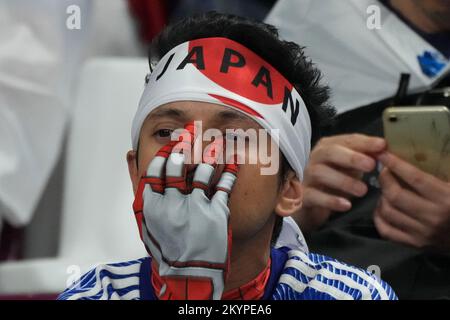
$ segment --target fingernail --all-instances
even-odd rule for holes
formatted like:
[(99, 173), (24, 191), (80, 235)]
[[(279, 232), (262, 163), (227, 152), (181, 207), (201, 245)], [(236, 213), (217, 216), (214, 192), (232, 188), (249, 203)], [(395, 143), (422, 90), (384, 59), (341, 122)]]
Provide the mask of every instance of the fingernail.
[(367, 193), (368, 189), (366, 185), (362, 183), (363, 184), (357, 184), (359, 185), (355, 186), (353, 191), (354, 195), (359, 196), (363, 196)]
[(386, 141), (384, 139), (380, 138), (376, 138), (374, 141), (374, 146), (381, 149), (385, 147), (386, 147)]
[(350, 209), (352, 205), (351, 206), (351, 202), (344, 198), (339, 198), (339, 203), (342, 208), (346, 210), (349, 210)]
[(374, 161), (370, 159), (364, 158), (361, 163), (362, 163), (362, 164), (364, 168), (364, 169), (368, 171), (373, 169), (374, 167)]

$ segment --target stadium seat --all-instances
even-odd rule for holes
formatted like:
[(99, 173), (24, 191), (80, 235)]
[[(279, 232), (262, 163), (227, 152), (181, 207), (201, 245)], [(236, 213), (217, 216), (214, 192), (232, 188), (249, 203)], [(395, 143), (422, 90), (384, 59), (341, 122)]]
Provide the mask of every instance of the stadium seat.
[(142, 89), (148, 66), (145, 59), (116, 58), (103, 58), (87, 61), (81, 73), (77, 96), (72, 113), (72, 120), (70, 124), (65, 174), (62, 219), (58, 255), (54, 258), (37, 259), (0, 263), (0, 297), (29, 298), (56, 296), (72, 281), (98, 263), (125, 261), (142, 257), (147, 254), (140, 240), (131, 207), (133, 196), (126, 163), (126, 153), (131, 147), (130, 131), (132, 118), (135, 112)]

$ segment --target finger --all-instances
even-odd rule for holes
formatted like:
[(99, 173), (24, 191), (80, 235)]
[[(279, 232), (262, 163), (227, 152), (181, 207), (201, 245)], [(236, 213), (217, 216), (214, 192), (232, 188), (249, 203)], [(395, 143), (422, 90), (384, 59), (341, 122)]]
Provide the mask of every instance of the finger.
[(382, 194), (393, 206), (416, 220), (426, 223), (427, 217), (422, 214), (426, 212), (430, 213), (434, 211), (434, 204), (421, 196), (401, 186), (397, 178), (393, 175), (389, 169), (384, 168), (379, 177)]
[(334, 166), (330, 166), (336, 170), (338, 170), (348, 176), (352, 177), (357, 180), (362, 180), (364, 176), (364, 172), (354, 169), (349, 169), (341, 168)]
[(359, 180), (354, 178), (326, 165), (320, 164), (312, 166), (307, 170), (307, 181), (311, 179), (311, 184), (316, 185), (325, 186), (329, 188), (345, 192), (345, 193), (360, 197), (364, 196), (368, 190), (366, 184)]
[(355, 169), (364, 172), (369, 172), (373, 170), (376, 165), (376, 161), (371, 157), (365, 154), (351, 149), (345, 146), (334, 144), (335, 145), (323, 146), (317, 146), (311, 157), (311, 163), (327, 163), (344, 168), (351, 169)]
[(194, 174), (193, 184), (193, 188), (201, 189), (205, 191), (209, 194), (209, 192), (214, 175), (218, 160), (222, 155), (223, 145), (223, 141), (221, 138), (217, 138), (206, 148), (203, 154), (203, 161), (197, 168)]
[(235, 155), (233, 159), (231, 161), (227, 161), (227, 163), (224, 168), (224, 172), (228, 172), (237, 176), (239, 169), (238, 158), (239, 157)]
[(214, 174), (215, 166), (208, 164), (204, 163), (200, 163), (197, 167), (195, 171), (192, 185), (193, 187), (193, 192), (196, 190), (202, 190), (206, 192), (208, 192), (209, 187), (213, 176)]
[(162, 148), (156, 155), (164, 158), (168, 157), (166, 164), (165, 181), (163, 181), (164, 188), (170, 190), (177, 190), (182, 193), (187, 193), (187, 182), (186, 180), (187, 170), (185, 165), (186, 157), (190, 158), (192, 147), (195, 141), (195, 127), (194, 122), (189, 122), (184, 127), (177, 140), (170, 143)]
[(397, 229), (414, 236), (419, 237), (423, 235), (425, 231), (424, 226), (418, 221), (412, 218), (408, 215), (395, 208), (386, 198), (382, 196), (379, 201), (379, 205), (376, 210), (374, 215), (379, 215), (382, 219)]
[(166, 191), (170, 189), (174, 189), (184, 194), (187, 192), (187, 188), (186, 175), (187, 170), (184, 162), (185, 158), (184, 154), (176, 152), (172, 152), (169, 157), (167, 161), (166, 168), (166, 172), (165, 187)]
[(332, 211), (344, 212), (350, 210), (352, 206), (351, 202), (347, 199), (343, 197), (338, 197), (322, 191), (314, 188), (305, 189), (304, 205), (311, 208), (318, 207), (324, 208), (328, 209)]
[(413, 246), (418, 246), (419, 240), (413, 236), (407, 233), (392, 226), (379, 215), (377, 213), (374, 217), (374, 223), (377, 230), (379, 234), (382, 238), (401, 243)]
[(325, 138), (320, 141), (325, 145), (342, 145), (353, 150), (364, 153), (375, 154), (381, 152), (386, 149), (387, 145), (385, 139), (378, 137), (354, 133), (356, 134), (351, 134), (337, 135)]
[(217, 182), (215, 193), (211, 201), (219, 201), (225, 204), (229, 203), (228, 202), (229, 196), (231, 192), (237, 178), (238, 165), (233, 163), (234, 164), (226, 164), (218, 183)]
[[(159, 193), (164, 193), (165, 185), (164, 177), (166, 164), (167, 160), (173, 152), (175, 154), (190, 152), (192, 144), (194, 143), (194, 123), (188, 123), (185, 127), (183, 132), (180, 135), (177, 141), (171, 141), (160, 149), (156, 154), (154, 158), (149, 165), (147, 171), (146, 182), (150, 184), (152, 190)], [(172, 170), (171, 174), (173, 174), (176, 179), (169, 179), (169, 182), (174, 183), (172, 186), (177, 186), (181, 188), (179, 190), (186, 189), (185, 184), (183, 187), (179, 174), (181, 164), (176, 160), (181, 160), (181, 156), (174, 156), (171, 161), (170, 170)]]
[(164, 193), (164, 176), (165, 172), (164, 167), (165, 169), (166, 162), (176, 142), (170, 142), (164, 146), (158, 151), (156, 155), (150, 163), (147, 170), (147, 175), (142, 179), (145, 179), (145, 182), (149, 184), (153, 192)]
[(429, 174), (419, 169), (389, 152), (386, 152), (377, 157), (382, 163), (382, 164), (393, 172), (414, 190), (428, 199), (435, 201), (442, 201), (443, 195), (450, 196), (448, 184)]
[(194, 122), (188, 122), (184, 127), (184, 128), (179, 131), (177, 130), (178, 135), (178, 140), (172, 151), (173, 152), (182, 153), (186, 155), (190, 155), (192, 147), (195, 143), (196, 137), (198, 134), (197, 129), (196, 131)]
[(223, 158), (224, 142), (223, 137), (219, 136), (221, 137), (215, 137), (214, 141), (206, 147), (203, 153), (203, 162), (214, 166), (218, 163), (223, 163)]

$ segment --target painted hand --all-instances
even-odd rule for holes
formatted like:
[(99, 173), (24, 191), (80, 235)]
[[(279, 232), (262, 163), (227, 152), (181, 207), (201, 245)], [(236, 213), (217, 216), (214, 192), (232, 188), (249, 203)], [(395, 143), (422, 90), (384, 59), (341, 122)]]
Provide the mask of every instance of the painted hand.
[[(224, 289), (224, 284), (229, 268), (232, 236), (229, 222), (230, 212), (228, 205), (229, 196), (237, 175), (237, 164), (226, 164), (215, 187), (210, 184), (218, 165), (213, 162), (198, 164), (194, 173), (192, 187), (187, 184), (187, 170), (184, 153), (176, 152), (176, 143), (187, 143), (175, 141), (165, 146), (159, 151), (149, 165), (146, 176), (142, 178), (136, 196), (134, 207), (140, 229), (142, 239), (148, 251), (158, 266), (159, 278), (162, 282), (159, 294), (159, 299), (220, 299)], [(214, 187), (215, 192), (210, 191)]]

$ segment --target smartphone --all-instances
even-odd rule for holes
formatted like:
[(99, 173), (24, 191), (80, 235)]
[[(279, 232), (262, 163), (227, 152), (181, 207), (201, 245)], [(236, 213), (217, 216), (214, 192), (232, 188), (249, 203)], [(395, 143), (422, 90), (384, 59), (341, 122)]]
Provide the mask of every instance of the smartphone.
[(448, 182), (450, 177), (450, 112), (448, 108), (444, 106), (403, 106), (401, 107), (391, 107), (384, 110), (383, 117), (384, 135), (387, 141), (389, 151), (424, 171)]

